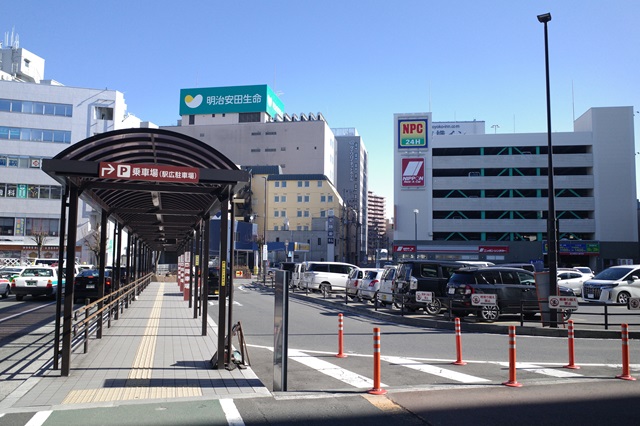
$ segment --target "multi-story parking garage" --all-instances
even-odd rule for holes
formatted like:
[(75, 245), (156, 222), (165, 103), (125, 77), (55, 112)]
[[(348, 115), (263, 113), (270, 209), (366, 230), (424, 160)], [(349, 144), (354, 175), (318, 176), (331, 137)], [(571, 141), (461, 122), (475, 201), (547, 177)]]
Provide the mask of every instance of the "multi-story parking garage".
[[(548, 163), (547, 134), (472, 134), (433, 135), (431, 129), (431, 114), (395, 114), (395, 248), (398, 255), (440, 259), (490, 260), (496, 262), (532, 261), (543, 260), (546, 252), (546, 238), (548, 203)], [(591, 108), (574, 122), (574, 132), (552, 134), (556, 217), (558, 221), (559, 265), (588, 265), (597, 270), (612, 264), (631, 262), (638, 259), (638, 237), (633, 112), (632, 107), (610, 107), (606, 108)]]

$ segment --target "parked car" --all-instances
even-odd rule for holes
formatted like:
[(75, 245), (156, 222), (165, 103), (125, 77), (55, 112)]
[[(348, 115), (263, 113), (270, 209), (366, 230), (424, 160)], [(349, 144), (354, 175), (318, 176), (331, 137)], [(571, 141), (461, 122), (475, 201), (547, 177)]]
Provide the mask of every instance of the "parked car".
[[(58, 278), (57, 269), (49, 266), (33, 266), (31, 267), (26, 267), (20, 276), (13, 278), (11, 285), (11, 292), (16, 295), (16, 300), (21, 301), (25, 295), (39, 296), (44, 295), (54, 299), (58, 290)], [(64, 279), (62, 279), (60, 284), (64, 284)]]
[(357, 268), (355, 265), (339, 262), (308, 262), (302, 280), (302, 287), (311, 290), (319, 290), (327, 295), (330, 291), (340, 290), (345, 290), (346, 286), (346, 280), (352, 269)]
[(11, 282), (13, 278), (14, 278), (20, 275), (26, 268), (27, 267), (21, 266), (13, 266), (11, 267), (5, 267), (1, 269), (0, 270), (0, 278), (8, 279), (10, 283)]
[(575, 296), (582, 296), (582, 287), (585, 281), (586, 281), (592, 277), (584, 274), (576, 269), (558, 269), (558, 277), (557, 284), (570, 288), (573, 292)]
[[(446, 286), (452, 273), (466, 265), (456, 261), (418, 260), (407, 260), (399, 262), (396, 277), (396, 291), (394, 295), (394, 303), (397, 307), (401, 307), (404, 303), (404, 308), (411, 312), (421, 309), (430, 314), (436, 314), (440, 312), (443, 307), (442, 299), (446, 297)], [(428, 291), (433, 293), (433, 300), (430, 304), (416, 301), (416, 291)]]
[(622, 265), (608, 268), (604, 270), (583, 284), (582, 295), (583, 300), (590, 302), (597, 301), (608, 303), (618, 303), (627, 304), (630, 297), (640, 297), (640, 265)]
[(350, 271), (345, 286), (347, 296), (352, 299), (358, 295), (358, 291), (361, 285), (363, 280), (368, 272), (375, 270), (375, 268), (355, 268)]
[[(541, 311), (535, 284), (535, 277), (533, 273), (524, 269), (503, 267), (504, 268), (478, 268), (468, 267), (455, 271), (447, 284), (447, 294), (450, 299), (452, 314), (459, 316), (464, 316), (473, 313), (489, 323), (497, 320), (501, 314), (525, 312), (525, 316), (530, 317)], [(474, 294), (496, 294), (496, 305), (486, 305), (479, 307), (472, 306), (472, 298)], [(573, 296), (573, 291), (568, 288), (558, 286), (560, 296)], [(570, 317), (571, 311), (567, 310), (562, 313), (565, 320)]]
[(208, 279), (207, 283), (208, 289), (208, 296), (218, 296), (220, 291), (220, 285), (219, 272), (218, 268), (212, 268), (211, 266), (208, 270)]
[(3, 299), (8, 298), (8, 297), (11, 293), (11, 291), (10, 287), (11, 287), (9, 279), (1, 277), (0, 278), (0, 294)]
[(296, 263), (292, 273), (289, 286), (293, 289), (298, 288), (298, 289), (302, 288), (302, 280), (303, 274), (306, 269), (306, 262), (301, 263)]
[[(99, 269), (83, 269), (74, 277), (74, 296), (75, 302), (82, 302), (86, 299), (95, 300), (99, 299), (100, 295), (100, 288), (101, 284), (99, 278)], [(109, 269), (105, 269), (104, 286), (104, 297), (112, 291), (112, 280), (111, 275), (112, 271)]]
[(362, 279), (357, 291), (357, 298), (362, 301), (373, 301), (380, 288), (380, 280), (384, 269), (374, 269), (366, 271), (364, 278)]
[(397, 265), (388, 265), (390, 266), (385, 266), (385, 268), (380, 279), (379, 300), (382, 305), (392, 304), (395, 290), (395, 278), (397, 270)]

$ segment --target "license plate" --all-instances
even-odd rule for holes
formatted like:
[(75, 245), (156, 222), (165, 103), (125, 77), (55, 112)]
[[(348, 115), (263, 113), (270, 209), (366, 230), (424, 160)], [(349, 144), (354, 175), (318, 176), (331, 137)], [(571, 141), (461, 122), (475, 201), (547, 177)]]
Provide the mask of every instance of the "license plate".
[(35, 286), (37, 283), (37, 281), (29, 280), (27, 282), (26, 280), (26, 285)]
[(594, 298), (594, 294), (587, 294), (587, 298), (589, 298), (593, 299)]
[(95, 289), (95, 284), (87, 284), (86, 287), (86, 289)]

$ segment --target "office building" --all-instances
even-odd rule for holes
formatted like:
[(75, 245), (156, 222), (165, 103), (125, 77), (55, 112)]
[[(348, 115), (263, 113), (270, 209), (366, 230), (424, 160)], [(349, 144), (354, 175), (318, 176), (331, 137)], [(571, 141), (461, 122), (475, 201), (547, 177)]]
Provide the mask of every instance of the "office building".
[[(58, 242), (62, 188), (40, 169), (43, 159), (52, 157), (72, 144), (99, 133), (131, 127), (152, 127), (152, 123), (147, 123), (128, 113), (123, 93), (113, 90), (70, 87), (53, 80), (44, 80), (45, 61), (14, 42), (5, 43), (0, 51), (0, 153), (0, 258), (9, 259), (35, 258), (40, 250), (40, 257), (54, 258), (58, 256)], [(77, 256), (81, 262), (95, 263), (94, 257), (81, 240), (95, 231), (95, 213), (86, 203), (80, 203)]]
[[(543, 260), (547, 251), (546, 238), (548, 203), (548, 141), (546, 133), (514, 134), (433, 134), (431, 113), (394, 114), (394, 180), (395, 218), (394, 247), (395, 255), (437, 259), (486, 260), (496, 262), (526, 262)], [(552, 134), (556, 215), (558, 226), (559, 265), (586, 265), (598, 270), (610, 265), (638, 260), (638, 232), (633, 111), (631, 107), (590, 108), (575, 121), (573, 132), (557, 132)]]

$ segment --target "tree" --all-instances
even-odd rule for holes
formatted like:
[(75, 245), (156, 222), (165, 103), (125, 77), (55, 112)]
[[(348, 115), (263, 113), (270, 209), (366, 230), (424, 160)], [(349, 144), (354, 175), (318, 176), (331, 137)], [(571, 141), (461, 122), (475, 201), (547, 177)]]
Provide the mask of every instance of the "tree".
[(101, 228), (99, 224), (95, 229), (90, 231), (85, 234), (84, 245), (94, 254), (96, 262), (95, 261), (96, 266), (99, 262), (101, 250), (100, 242), (101, 232)]
[(47, 232), (43, 230), (33, 230), (30, 237), (35, 243), (37, 247), (37, 258), (42, 258), (42, 247), (49, 241), (49, 236)]

